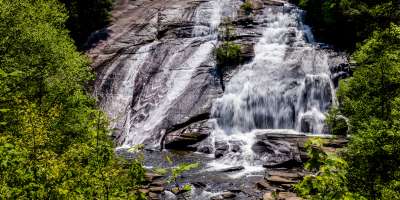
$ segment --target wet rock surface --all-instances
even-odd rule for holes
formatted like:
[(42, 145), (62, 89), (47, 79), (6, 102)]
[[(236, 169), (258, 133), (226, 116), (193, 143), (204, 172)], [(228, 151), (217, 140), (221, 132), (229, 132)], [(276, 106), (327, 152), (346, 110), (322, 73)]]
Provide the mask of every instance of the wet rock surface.
[[(223, 127), (234, 127), (243, 132), (274, 127), (270, 120), (277, 115), (266, 116), (261, 108), (250, 114), (251, 126), (244, 126), (248, 122), (241, 118), (237, 121), (233, 120), (234, 113), (227, 112), (223, 122), (221, 116), (211, 114), (214, 101), (223, 95), (221, 82), (215, 68), (216, 63), (212, 55), (213, 49), (218, 43), (218, 27), (222, 22), (214, 19), (215, 2), (226, 2), (220, 12), (224, 18), (230, 16), (235, 33), (234, 42), (241, 45), (241, 53), (247, 64), (256, 56), (255, 45), (259, 42), (265, 28), (272, 19), (265, 17), (268, 12), (290, 12), (295, 8), (283, 6), (284, 2), (272, 0), (251, 0), (254, 6), (253, 12), (249, 16), (238, 9), (243, 1), (237, 0), (216, 1), (212, 0), (139, 0), (133, 1), (119, 0), (113, 15), (113, 25), (99, 32), (105, 40), (97, 40), (88, 52), (89, 57), (93, 60), (93, 69), (97, 72), (98, 78), (94, 84), (94, 95), (99, 99), (101, 107), (109, 114), (113, 124), (114, 134), (118, 144), (129, 147), (136, 144), (145, 144), (145, 166), (150, 170), (146, 175), (147, 184), (139, 190), (146, 194), (149, 199), (196, 199), (200, 200), (215, 199), (269, 199), (277, 197), (281, 199), (299, 199), (293, 192), (292, 185), (301, 180), (307, 173), (303, 168), (303, 164), (308, 158), (304, 149), (304, 144), (309, 137), (298, 133), (294, 134), (280, 130), (259, 130), (249, 148), (254, 154), (254, 166), (264, 166), (263, 170), (240, 175), (246, 168), (241, 165), (235, 165), (217, 170), (210, 169), (209, 162), (219, 162), (227, 156), (239, 157), (247, 150), (245, 142), (233, 140), (214, 140), (212, 135), (213, 127), (209, 122), (214, 119)], [(316, 86), (326, 88), (318, 94), (325, 103), (320, 109), (327, 109), (332, 103), (331, 88), (325, 85), (329, 79), (336, 81), (345, 77), (349, 70), (346, 66), (346, 56), (321, 45), (316, 49), (306, 50), (306, 55), (315, 55), (321, 52), (328, 55), (326, 61), (333, 75), (325, 80), (312, 75), (304, 81), (305, 89), (301, 94), (291, 92), (304, 84), (295, 78), (306, 76), (294, 53), (306, 45), (296, 43), (296, 33), (289, 31), (298, 27), (291, 23), (285, 36), (287, 40), (283, 57), (294, 61), (282, 67), (288, 70), (285, 76), (276, 78), (292, 78), (285, 87), (286, 95), (305, 104), (304, 109), (308, 109), (307, 98), (315, 94), (314, 90)], [(166, 161), (165, 156), (171, 157), (174, 166), (183, 163), (200, 163), (201, 167), (183, 175), (178, 187), (167, 183), (167, 177), (155, 173), (151, 170), (156, 167), (171, 167), (170, 163)], [(288, 113), (286, 128), (294, 128), (296, 120), (294, 107), (300, 103), (282, 98), (277, 100), (280, 108), (285, 107), (284, 114)], [(348, 143), (346, 138), (327, 139), (324, 151), (334, 152)], [(305, 114), (300, 122), (300, 131), (313, 132), (316, 120)], [(247, 108), (268, 103), (262, 98), (246, 98), (242, 107)], [(121, 148), (116, 153), (129, 159), (135, 158), (139, 156)], [(236, 75), (240, 67), (229, 72), (223, 80), (228, 83)], [(192, 192), (183, 192), (180, 188), (185, 184), (192, 184)], [(310, 43), (312, 38), (305, 36)]]
[[(214, 158), (206, 154), (193, 153), (192, 151), (154, 151), (144, 150), (145, 166), (152, 167), (172, 167), (164, 157), (168, 155), (174, 163), (173, 166), (183, 163), (200, 163), (200, 168), (184, 173), (178, 185), (192, 184), (192, 192), (184, 192), (180, 190), (173, 184), (167, 182), (168, 177), (152, 172), (150, 167), (146, 175), (147, 185), (139, 191), (148, 194), (150, 199), (183, 199), (182, 195), (185, 195), (186, 199), (200, 200), (219, 199), (231, 199), (238, 200), (247, 199), (251, 200), (270, 199), (273, 194), (283, 200), (296, 200), (301, 199), (294, 194), (293, 185), (301, 181), (303, 177), (310, 173), (303, 168), (304, 161), (296, 161), (296, 164), (288, 162), (284, 162), (273, 165), (265, 164), (263, 171), (246, 174), (242, 176), (235, 176), (244, 169), (242, 166), (231, 167), (215, 171), (210, 169), (208, 165)], [(267, 140), (284, 143), (288, 143), (292, 146), (296, 146), (296, 150), (291, 153), (296, 154), (305, 153), (304, 144), (310, 137), (305, 135), (293, 135), (273, 133), (258, 133), (263, 142)], [(345, 146), (347, 139), (342, 137), (337, 138), (323, 137), (325, 151), (334, 152)], [(119, 153), (128, 158), (127, 154)], [(225, 146), (222, 142), (221, 146)]]

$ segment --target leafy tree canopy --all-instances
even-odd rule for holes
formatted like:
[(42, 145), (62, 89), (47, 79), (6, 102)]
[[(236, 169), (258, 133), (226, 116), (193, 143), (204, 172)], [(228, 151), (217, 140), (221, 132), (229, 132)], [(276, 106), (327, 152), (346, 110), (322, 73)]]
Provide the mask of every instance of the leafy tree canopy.
[(55, 0), (0, 0), (0, 178), (0, 197), (4, 199), (88, 199), (111, 198), (136, 199), (140, 197), (136, 190), (137, 185), (142, 181), (144, 170), (139, 162), (128, 163), (117, 159), (114, 154), (113, 146), (109, 139), (108, 123), (106, 117), (96, 108), (94, 99), (87, 95), (85, 87), (93, 77), (90, 71), (87, 59), (77, 51), (64, 26), (68, 17), (64, 6)]

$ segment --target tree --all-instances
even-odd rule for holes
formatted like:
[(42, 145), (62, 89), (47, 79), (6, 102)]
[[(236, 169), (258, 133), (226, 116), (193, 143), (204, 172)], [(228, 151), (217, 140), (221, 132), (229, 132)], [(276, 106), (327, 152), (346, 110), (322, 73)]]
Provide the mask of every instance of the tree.
[(339, 85), (338, 96), (340, 107), (340, 112), (349, 118), (351, 122), (353, 130), (356, 131), (362, 122), (375, 118), (389, 121), (393, 121), (392, 112), (392, 105), (393, 101), (400, 93), (400, 27), (393, 24), (389, 28), (383, 31), (376, 31), (370, 39), (354, 53), (353, 57), (356, 62), (358, 67), (353, 77), (346, 80), (341, 81)]
[(114, 0), (59, 0), (64, 3), (69, 15), (69, 17), (66, 24), (68, 29), (70, 30), (70, 34), (73, 39), (78, 47), (83, 48), (89, 37), (93, 32), (103, 28), (110, 22), (110, 12), (113, 6)]
[(6, 199), (105, 199), (112, 198), (135, 199), (140, 197), (137, 189), (144, 172), (140, 161), (129, 162), (118, 159), (114, 154), (113, 144), (109, 138), (108, 121), (105, 115), (97, 109), (95, 100), (87, 94), (85, 87), (93, 77), (90, 71), (88, 60), (77, 51), (64, 26), (67, 16), (63, 5), (55, 0), (0, 0), (0, 140), (0, 197)]

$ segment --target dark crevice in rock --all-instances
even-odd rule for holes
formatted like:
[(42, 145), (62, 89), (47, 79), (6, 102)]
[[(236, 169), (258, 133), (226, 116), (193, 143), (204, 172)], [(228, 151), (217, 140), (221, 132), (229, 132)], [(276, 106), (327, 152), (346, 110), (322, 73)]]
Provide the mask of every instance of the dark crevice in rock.
[(196, 115), (192, 117), (183, 123), (174, 125), (166, 131), (167, 134), (174, 131), (178, 130), (196, 122), (203, 121), (201, 120), (206, 120), (210, 118), (210, 113), (201, 113), (203, 114)]

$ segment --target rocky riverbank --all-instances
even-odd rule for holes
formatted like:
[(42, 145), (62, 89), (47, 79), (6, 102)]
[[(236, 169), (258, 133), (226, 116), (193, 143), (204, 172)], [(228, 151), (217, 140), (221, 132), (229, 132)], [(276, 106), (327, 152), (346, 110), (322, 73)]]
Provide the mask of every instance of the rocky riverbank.
[[(121, 147), (117, 152), (128, 159), (136, 157), (127, 149), (138, 144), (144, 144), (145, 165), (148, 170), (147, 183), (141, 190), (151, 199), (190, 199), (194, 200), (219, 199), (270, 199), (276, 195), (281, 199), (296, 199), (292, 186), (308, 173), (302, 168), (307, 159), (303, 144), (310, 137), (301, 133), (327, 133), (327, 127), (323, 125), (324, 113), (334, 102), (334, 82), (349, 75), (346, 55), (314, 41), (309, 28), (302, 23), (302, 11), (287, 2), (270, 0), (250, 0), (254, 11), (247, 13), (239, 7), (243, 2), (239, 0), (142, 0), (130, 1), (120, 0), (113, 14), (114, 23), (109, 27), (92, 35), (93, 47), (88, 53), (98, 77), (94, 84), (94, 94), (98, 99), (102, 108), (109, 114), (116, 143)], [(232, 42), (240, 46), (244, 64), (232, 69), (221, 78), (216, 66), (214, 51), (221, 42), (221, 33), (228, 24), (232, 29)], [(176, 166), (182, 163), (200, 163), (200, 168), (184, 173), (181, 182), (172, 185), (167, 181), (167, 177), (157, 174), (155, 169), (161, 167), (167, 168)], [(326, 139), (325, 151), (335, 151), (346, 143), (346, 139)], [(190, 192), (183, 192), (179, 188), (188, 183), (193, 187)], [(172, 160), (173, 165), (165, 160), (167, 156)], [(224, 92), (223, 85), (227, 86)]]
[[(294, 147), (288, 154), (293, 154), (293, 159), (284, 159), (280, 162), (270, 163), (265, 163), (263, 171), (236, 177), (235, 174), (239, 174), (244, 168), (240, 166), (223, 169), (216, 171), (207, 171), (207, 164), (212, 158), (199, 154), (193, 153), (186, 151), (168, 151), (159, 152), (145, 151), (146, 163), (147, 166), (169, 166), (163, 156), (169, 155), (174, 162), (174, 166), (184, 162), (197, 162), (201, 163), (200, 168), (195, 170), (184, 173), (182, 181), (180, 185), (188, 184), (192, 185), (192, 191), (188, 192), (183, 192), (177, 188), (174, 184), (168, 183), (168, 177), (158, 174), (150, 168), (146, 174), (146, 185), (139, 190), (146, 194), (149, 199), (166, 199), (170, 200), (179, 199), (210, 199), (214, 200), (227, 199), (237, 199), (272, 200), (276, 199), (285, 200), (296, 200), (301, 198), (297, 197), (292, 186), (299, 182), (306, 175), (311, 174), (303, 168), (304, 163), (309, 159), (303, 145), (311, 137), (303, 135), (274, 134), (268, 133), (266, 134), (260, 134), (260, 142), (285, 143)], [(323, 150), (328, 153), (333, 153), (347, 144), (347, 138), (323, 138), (324, 143)], [(131, 155), (126, 152), (119, 152), (129, 159)]]

